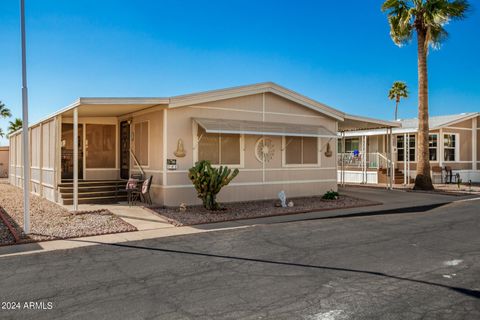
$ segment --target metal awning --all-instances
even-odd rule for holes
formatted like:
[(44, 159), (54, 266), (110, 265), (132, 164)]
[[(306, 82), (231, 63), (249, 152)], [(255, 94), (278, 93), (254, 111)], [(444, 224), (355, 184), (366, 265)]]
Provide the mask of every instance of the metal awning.
[(267, 122), (243, 120), (217, 119), (193, 118), (193, 120), (199, 124), (208, 133), (242, 134), (253, 135), (284, 136), (297, 136), (310, 137), (333, 138), (338, 138), (337, 134), (320, 125), (308, 125), (288, 123)]

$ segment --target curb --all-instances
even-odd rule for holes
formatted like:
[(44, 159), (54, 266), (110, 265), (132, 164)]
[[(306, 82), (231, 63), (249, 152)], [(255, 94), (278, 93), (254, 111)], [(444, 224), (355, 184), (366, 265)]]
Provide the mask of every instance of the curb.
[(16, 231), (5, 216), (6, 214), (6, 213), (3, 208), (0, 207), (0, 218), (7, 227), (14, 238), (15, 243), (19, 243), (20, 242), (20, 238)]

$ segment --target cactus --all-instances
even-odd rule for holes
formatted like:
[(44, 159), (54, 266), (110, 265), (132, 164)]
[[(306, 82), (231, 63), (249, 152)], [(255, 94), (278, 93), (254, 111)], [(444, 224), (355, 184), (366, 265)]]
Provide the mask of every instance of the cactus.
[(239, 171), (237, 168), (232, 173), (232, 170), (225, 166), (221, 166), (217, 168), (212, 167), (209, 161), (203, 160), (196, 163), (195, 166), (189, 169), (188, 177), (192, 182), (197, 192), (198, 198), (202, 199), (204, 207), (208, 210), (219, 210), (220, 206), (216, 201), (216, 197), (223, 187), (227, 185), (238, 175)]

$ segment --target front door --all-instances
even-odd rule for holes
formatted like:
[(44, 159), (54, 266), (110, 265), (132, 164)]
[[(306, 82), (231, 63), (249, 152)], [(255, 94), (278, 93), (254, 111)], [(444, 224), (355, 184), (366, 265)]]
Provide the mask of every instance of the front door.
[(120, 177), (123, 179), (129, 179), (130, 157), (130, 124), (127, 120), (120, 123)]
[[(73, 179), (73, 165), (74, 167), (73, 158), (73, 124), (63, 123), (62, 126), (61, 153), (61, 163), (62, 173), (61, 175), (62, 179), (68, 180)], [(79, 123), (78, 128), (78, 175), (79, 179), (83, 179), (83, 125)]]

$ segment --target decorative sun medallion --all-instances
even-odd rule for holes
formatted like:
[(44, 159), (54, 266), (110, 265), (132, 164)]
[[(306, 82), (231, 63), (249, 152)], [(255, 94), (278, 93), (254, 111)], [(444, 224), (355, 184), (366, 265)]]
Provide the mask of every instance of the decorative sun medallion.
[(255, 147), (255, 155), (258, 161), (263, 163), (264, 162), (268, 162), (273, 158), (274, 154), (274, 145), (271, 139), (265, 138), (261, 138), (257, 140)]

